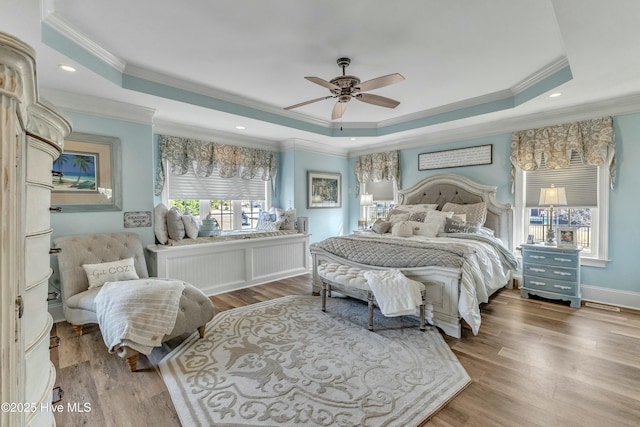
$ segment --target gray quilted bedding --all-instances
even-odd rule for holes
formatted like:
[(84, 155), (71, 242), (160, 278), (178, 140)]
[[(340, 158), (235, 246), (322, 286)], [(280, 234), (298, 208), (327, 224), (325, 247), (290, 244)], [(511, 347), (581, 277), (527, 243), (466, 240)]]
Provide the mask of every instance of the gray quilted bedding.
[(345, 259), (362, 264), (390, 268), (406, 268), (430, 266), (436, 266), (460, 268), (464, 261), (464, 255), (470, 252), (469, 248), (462, 244), (449, 244), (445, 245), (425, 242), (417, 242), (395, 239), (384, 239), (378, 240), (373, 238), (361, 236), (340, 236), (338, 237), (331, 237), (320, 242), (313, 243), (310, 247), (312, 254), (315, 250), (320, 249)]

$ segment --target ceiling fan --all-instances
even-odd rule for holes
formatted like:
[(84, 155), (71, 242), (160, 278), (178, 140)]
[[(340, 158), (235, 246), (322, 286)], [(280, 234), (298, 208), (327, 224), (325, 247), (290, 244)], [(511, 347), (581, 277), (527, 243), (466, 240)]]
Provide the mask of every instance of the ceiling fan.
[(387, 108), (396, 108), (401, 102), (389, 98), (363, 92), (387, 86), (405, 80), (401, 74), (396, 73), (372, 79), (361, 83), (360, 78), (350, 75), (346, 75), (345, 70), (350, 64), (350, 58), (343, 57), (337, 59), (337, 65), (342, 68), (342, 76), (335, 77), (330, 82), (318, 77), (305, 77), (307, 80), (329, 89), (331, 93), (331, 95), (310, 100), (284, 108), (289, 110), (330, 98), (338, 98), (333, 110), (331, 119), (334, 120), (342, 117), (346, 108), (348, 102), (353, 98), (363, 102)]

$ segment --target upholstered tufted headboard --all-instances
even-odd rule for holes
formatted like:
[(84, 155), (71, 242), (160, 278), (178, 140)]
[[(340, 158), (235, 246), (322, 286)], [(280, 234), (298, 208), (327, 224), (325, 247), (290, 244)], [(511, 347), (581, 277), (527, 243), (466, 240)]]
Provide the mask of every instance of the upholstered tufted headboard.
[(413, 204), (437, 203), (440, 210), (448, 202), (460, 204), (469, 204), (485, 202), (487, 206), (487, 218), (484, 226), (495, 231), (496, 237), (500, 238), (509, 249), (513, 250), (513, 240), (512, 236), (513, 222), (513, 213), (511, 205), (497, 202), (495, 198), (497, 187), (477, 183), (465, 177), (453, 174), (439, 174), (427, 178), (407, 189), (400, 191), (400, 204), (406, 205)]

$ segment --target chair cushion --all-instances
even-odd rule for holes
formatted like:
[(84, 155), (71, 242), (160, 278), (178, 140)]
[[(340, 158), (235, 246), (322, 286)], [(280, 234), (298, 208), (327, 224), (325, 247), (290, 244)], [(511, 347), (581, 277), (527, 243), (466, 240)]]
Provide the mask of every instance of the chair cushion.
[(80, 309), (95, 312), (96, 309), (94, 300), (101, 288), (97, 287), (76, 294), (65, 300), (66, 304), (69, 308), (76, 309)]
[(367, 281), (364, 276), (364, 271), (357, 268), (335, 263), (326, 263), (319, 265), (317, 271), (320, 276), (332, 282), (348, 287), (359, 289), (366, 291), (370, 290)]

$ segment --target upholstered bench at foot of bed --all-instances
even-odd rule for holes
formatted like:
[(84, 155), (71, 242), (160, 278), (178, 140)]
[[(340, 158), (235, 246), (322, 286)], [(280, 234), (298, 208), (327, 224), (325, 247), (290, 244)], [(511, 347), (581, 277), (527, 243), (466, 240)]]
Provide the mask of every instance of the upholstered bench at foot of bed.
[[(322, 311), (326, 312), (326, 297), (331, 295), (332, 288), (350, 297), (355, 298), (368, 303), (368, 319), (369, 323), (368, 328), (370, 331), (374, 331), (374, 306), (376, 303), (374, 295), (370, 288), (364, 275), (365, 270), (353, 267), (335, 263), (325, 263), (318, 265), (317, 270), (318, 275), (322, 283)], [(420, 330), (424, 331), (426, 328), (426, 312), (425, 299), (426, 293), (423, 289), (421, 292), (422, 301), (419, 307), (420, 313)]]

